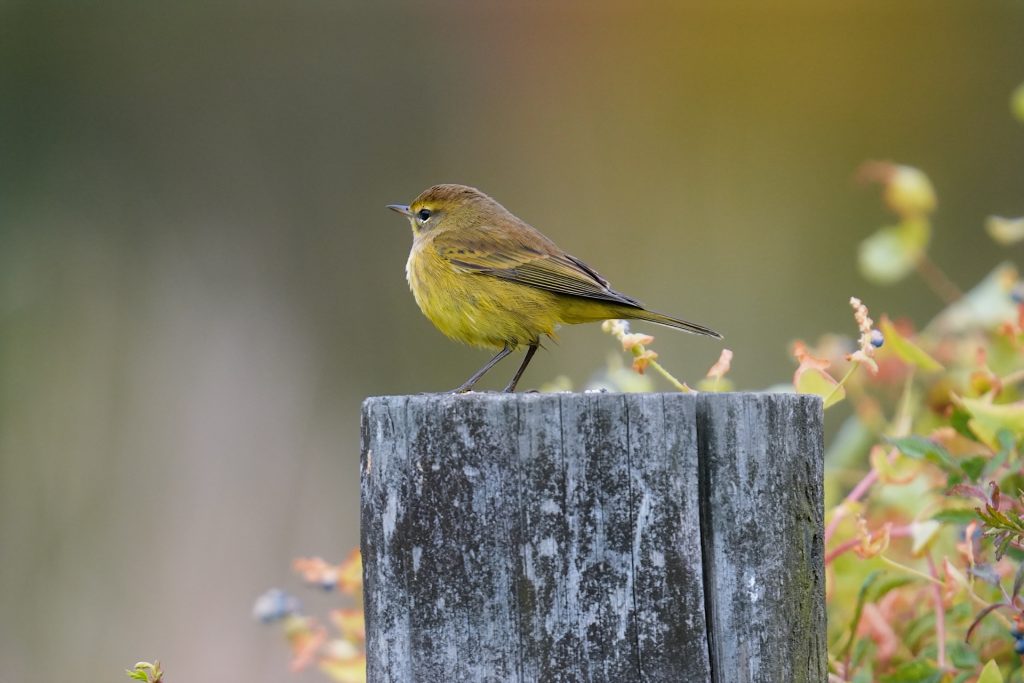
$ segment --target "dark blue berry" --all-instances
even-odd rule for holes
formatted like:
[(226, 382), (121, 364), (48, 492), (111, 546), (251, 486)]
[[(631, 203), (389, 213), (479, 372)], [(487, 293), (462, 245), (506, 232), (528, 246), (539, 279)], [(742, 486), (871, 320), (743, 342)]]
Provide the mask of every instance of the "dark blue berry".
[(253, 617), (265, 623), (270, 623), (300, 612), (301, 607), (297, 599), (279, 589), (271, 589), (258, 598), (253, 608)]

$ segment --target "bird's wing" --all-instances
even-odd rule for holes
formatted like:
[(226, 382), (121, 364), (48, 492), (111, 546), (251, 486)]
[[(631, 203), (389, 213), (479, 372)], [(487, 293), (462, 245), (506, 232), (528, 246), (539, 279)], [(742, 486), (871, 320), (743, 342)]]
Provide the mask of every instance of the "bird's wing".
[(476, 241), (438, 235), (433, 244), (440, 255), (457, 268), (496, 277), (556, 293), (608, 301), (634, 307), (643, 307), (640, 302), (611, 288), (603, 277), (580, 260), (559, 250), (555, 245), (538, 233), (533, 233), (541, 238), (530, 245), (506, 235), (487, 235), (489, 239)]

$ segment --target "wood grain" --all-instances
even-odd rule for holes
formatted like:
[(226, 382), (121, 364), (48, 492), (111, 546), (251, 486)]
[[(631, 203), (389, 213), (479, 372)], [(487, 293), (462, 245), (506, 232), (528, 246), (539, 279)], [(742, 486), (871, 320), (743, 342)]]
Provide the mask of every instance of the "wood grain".
[(362, 540), (369, 682), (518, 681), (719, 681), (817, 681), (825, 679), (821, 477), (821, 401), (793, 395), (722, 394), (486, 394), (374, 397), (364, 402), (362, 426)]

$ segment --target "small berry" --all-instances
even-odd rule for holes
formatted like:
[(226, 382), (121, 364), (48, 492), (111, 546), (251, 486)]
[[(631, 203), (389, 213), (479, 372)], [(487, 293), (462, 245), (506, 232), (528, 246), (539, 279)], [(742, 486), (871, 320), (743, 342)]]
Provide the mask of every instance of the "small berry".
[(881, 348), (884, 344), (884, 336), (880, 330), (876, 329), (872, 329), (871, 333), (870, 340), (871, 345), (875, 348)]
[(301, 612), (299, 600), (279, 589), (271, 589), (259, 597), (253, 606), (253, 617), (265, 623), (270, 623)]
[(1011, 300), (1015, 303), (1019, 304), (1024, 303), (1024, 287), (1021, 283), (1017, 283), (1011, 290), (1010, 294)]
[(1015, 642), (1014, 649), (1016, 653), (1024, 655), (1024, 640), (1016, 640)]
[(1011, 628), (1010, 633), (1015, 639), (1021, 640), (1024, 636), (1024, 632), (1022, 632), (1020, 625), (1016, 625)]

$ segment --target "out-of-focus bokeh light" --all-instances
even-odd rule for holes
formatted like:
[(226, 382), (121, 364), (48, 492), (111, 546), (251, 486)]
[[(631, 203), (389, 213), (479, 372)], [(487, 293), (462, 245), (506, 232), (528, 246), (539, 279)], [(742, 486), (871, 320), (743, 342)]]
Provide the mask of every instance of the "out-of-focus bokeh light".
[[(857, 244), (889, 219), (873, 189), (852, 182), (864, 159), (893, 159), (926, 171), (938, 196), (930, 254), (952, 278), (970, 287), (1006, 254), (985, 235), (985, 216), (1021, 214), (1024, 130), (1007, 103), (1024, 77), (1024, 10), (1019, 3), (858, 2), (698, 3), (57, 3), (32, 1), (0, 3), (0, 602), (0, 681), (115, 680), (132, 661), (160, 659), (170, 681), (281, 681), (289, 660), (278, 634), (249, 620), (252, 601), (268, 587), (287, 583), (295, 555), (341, 558), (358, 542), (358, 413), (363, 396), (447, 389), (461, 382), (488, 357), (445, 340), (418, 312), (402, 275), (410, 238), (405, 222), (383, 208), (440, 181), (477, 185), (651, 307), (720, 329), (734, 353), (730, 378), (740, 388), (760, 388), (792, 377), (789, 341), (851, 328), (848, 298), (855, 293), (878, 310), (924, 322), (943, 305), (916, 279), (894, 289), (865, 282), (857, 270)], [(521, 385), (525, 390), (562, 376), (581, 386), (618, 345), (594, 325), (568, 329), (533, 363)], [(637, 326), (656, 335), (660, 362), (694, 384), (720, 355), (718, 342)], [(516, 363), (508, 360), (482, 386), (503, 387)]]

